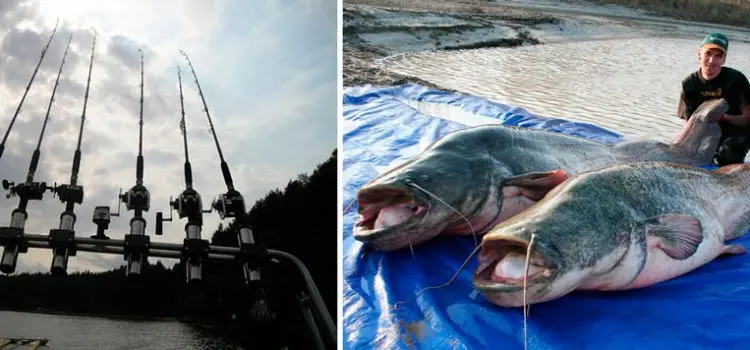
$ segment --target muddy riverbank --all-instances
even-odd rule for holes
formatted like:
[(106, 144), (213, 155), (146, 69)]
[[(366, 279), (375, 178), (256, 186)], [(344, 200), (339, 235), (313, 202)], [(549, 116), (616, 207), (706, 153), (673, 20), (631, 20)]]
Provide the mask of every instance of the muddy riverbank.
[[(690, 22), (667, 18), (662, 15), (642, 10), (578, 0), (566, 1), (535, 0), (505, 1), (454, 0), (345, 0), (343, 11), (343, 86), (371, 84), (380, 85), (394, 85), (412, 82), (435, 88), (442, 88), (433, 83), (390, 71), (380, 62), (383, 58), (425, 51), (465, 50), (498, 47), (515, 47), (573, 41), (664, 36), (689, 36), (700, 37), (711, 28)], [(714, 25), (725, 32), (733, 40), (745, 40), (750, 30)]]

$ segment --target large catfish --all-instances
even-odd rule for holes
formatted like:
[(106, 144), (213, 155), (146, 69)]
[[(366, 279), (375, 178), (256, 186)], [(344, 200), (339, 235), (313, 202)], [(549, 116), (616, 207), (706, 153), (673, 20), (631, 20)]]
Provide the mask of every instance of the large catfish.
[(649, 140), (627, 141), (612, 145), (556, 132), (496, 125), (487, 125), (463, 129), (442, 137), (416, 157), (381, 175), (363, 186), (357, 194), (360, 218), (353, 231), (353, 237), (378, 250), (390, 251), (421, 243), (441, 234), (483, 234), (491, 227), (529, 207), (571, 174), (620, 163), (647, 161), (663, 161), (691, 165), (709, 164), (719, 144), (721, 130), (716, 122), (728, 107), (726, 100), (717, 99), (705, 102), (695, 111), (680, 133), (671, 144)]
[[(721, 254), (740, 254), (746, 251), (742, 246), (725, 242), (741, 236), (750, 228), (750, 164), (728, 165), (712, 171), (696, 167), (659, 162), (617, 165), (572, 176), (527, 210), (495, 226), (483, 237), (478, 255), (479, 265), (474, 273), (473, 283), (480, 293), (493, 303), (505, 307), (516, 307), (559, 298), (575, 290), (613, 291), (641, 288), (680, 276), (710, 262)], [(526, 287), (526, 299), (524, 304), (524, 283)]]

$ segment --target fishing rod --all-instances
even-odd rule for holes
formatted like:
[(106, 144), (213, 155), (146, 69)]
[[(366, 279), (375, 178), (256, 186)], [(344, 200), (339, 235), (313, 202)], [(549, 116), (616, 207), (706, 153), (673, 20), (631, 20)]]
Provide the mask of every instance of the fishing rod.
[(132, 210), (134, 214), (130, 221), (130, 233), (125, 235), (123, 252), (127, 261), (125, 275), (130, 276), (140, 276), (144, 260), (149, 251), (150, 237), (145, 234), (146, 221), (142, 214), (148, 211), (150, 206), (150, 195), (148, 190), (143, 184), (143, 176), (144, 168), (142, 147), (143, 141), (144, 73), (143, 51), (139, 49), (140, 57), (140, 102), (139, 125), (139, 137), (138, 152), (136, 160), (136, 184), (124, 194), (120, 191), (116, 213), (110, 212), (109, 206), (97, 206), (94, 210), (93, 221), (97, 226), (97, 234), (91, 237), (100, 240), (108, 240), (104, 232), (109, 226), (111, 216), (119, 216), (121, 204), (125, 202), (127, 210)]
[[(237, 233), (239, 248), (244, 252), (242, 268), (246, 286), (254, 290), (256, 294), (254, 297), (256, 302), (252, 312), (257, 319), (266, 319), (274, 317), (268, 311), (265, 300), (265, 293), (261, 284), (261, 273), (260, 266), (262, 262), (262, 257), (266, 255), (263, 248), (256, 244), (254, 236), (249, 224), (243, 196), (234, 188), (231, 174), (227, 163), (223, 155), (217, 134), (214, 128), (208, 107), (194, 68), (188, 56), (183, 50), (179, 50), (187, 62), (195, 81), (203, 106), (218, 153), (223, 177), (228, 191), (220, 195), (212, 202), (211, 207), (218, 212), (221, 219), (234, 218), (239, 228)], [(333, 324), (332, 318), (325, 321)]]
[(93, 65), (96, 41), (96, 35), (94, 35), (92, 43), (90, 62), (84, 98), (77, 144), (72, 163), (71, 175), (69, 184), (65, 184), (57, 185), (52, 189), (53, 195), (56, 194), (61, 202), (66, 204), (65, 210), (60, 214), (60, 223), (58, 229), (51, 229), (49, 235), (50, 243), (53, 257), (50, 271), (52, 275), (63, 275), (67, 274), (67, 266), (69, 256), (75, 256), (77, 251), (74, 242), (75, 233), (74, 228), (76, 217), (74, 210), (75, 203), (81, 204), (84, 196), (84, 190), (82, 186), (77, 184), (80, 167), (81, 157), (81, 146), (83, 133)]
[[(212, 203), (211, 207), (217, 211), (221, 219), (230, 218), (236, 218), (236, 222), (239, 226), (238, 238), (240, 246), (246, 245), (248, 247), (252, 246), (255, 242), (252, 231), (247, 223), (244, 199), (242, 196), (234, 187), (230, 171), (227, 163), (223, 155), (211, 118), (210, 113), (199, 83), (197, 75), (189, 58), (183, 50), (179, 51), (185, 58), (189, 66), (195, 81), (209, 124), (211, 133), (213, 137), (218, 153), (223, 177), (228, 190), (227, 192), (219, 195)], [(243, 271), (245, 276), (246, 284), (257, 284), (260, 280), (260, 271), (257, 262), (253, 261), (247, 261), (243, 266)]]
[(57, 29), (59, 21), (59, 17), (56, 21), (55, 25), (47, 43), (43, 48), (41, 52), (40, 58), (25, 89), (20, 101), (1, 142), (0, 143), (0, 156), (1, 158), (5, 148), (5, 144), (11, 130), (21, 110), (26, 98), (29, 91), (35, 79), (35, 77), (46, 55), (46, 53), (52, 41)]
[(161, 211), (156, 213), (156, 235), (162, 235), (162, 221), (172, 221), (172, 210), (177, 210), (179, 218), (188, 218), (185, 227), (186, 238), (184, 240), (184, 247), (182, 260), (185, 264), (185, 276), (188, 284), (200, 282), (202, 278), (202, 272), (203, 262), (208, 260), (208, 256), (210, 241), (201, 238), (201, 230), (203, 222), (202, 213), (211, 213), (211, 208), (203, 210), (202, 200), (199, 194), (193, 187), (192, 171), (189, 156), (185, 118), (184, 102), (180, 69), (177, 65), (177, 71), (181, 112), (180, 129), (183, 136), (183, 141), (185, 160), (184, 167), (185, 189), (174, 202), (170, 196), (169, 207), (170, 218), (164, 219)]
[(145, 233), (146, 221), (143, 216), (143, 212), (148, 212), (150, 205), (150, 195), (147, 189), (143, 184), (144, 162), (142, 149), (143, 141), (143, 125), (144, 89), (144, 66), (143, 51), (139, 48), (141, 69), (140, 74), (141, 79), (140, 86), (139, 136), (138, 153), (136, 160), (136, 184), (125, 194), (120, 195), (121, 201), (125, 203), (128, 210), (134, 210), (134, 215), (130, 222), (130, 233), (125, 235), (126, 251), (125, 251), (127, 263), (126, 270), (126, 275), (140, 275), (143, 261), (145, 257), (146, 249), (149, 243), (149, 238)]
[(23, 239), (25, 224), (28, 215), (26, 211), (29, 200), (42, 200), (44, 192), (49, 188), (45, 182), (34, 182), (34, 176), (39, 162), (41, 146), (47, 125), (50, 119), (49, 116), (65, 61), (73, 37), (72, 33), (67, 43), (59, 69), (53, 88), (44, 120), (39, 136), (36, 148), (33, 152), (25, 182), (17, 185), (5, 179), (1, 182), (4, 189), (9, 191), (7, 198), (17, 195), (19, 196), (19, 202), (18, 206), (12, 213), (10, 226), (6, 227), (0, 227), (0, 237), (5, 248), (0, 259), (0, 271), (8, 273), (15, 271), (19, 253), (26, 253), (28, 248)]

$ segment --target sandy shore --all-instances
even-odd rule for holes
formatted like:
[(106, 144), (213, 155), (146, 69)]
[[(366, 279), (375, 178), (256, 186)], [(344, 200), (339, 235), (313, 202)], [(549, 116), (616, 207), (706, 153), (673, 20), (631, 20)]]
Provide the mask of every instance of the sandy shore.
[[(378, 85), (393, 85), (413, 82), (427, 86), (452, 91), (420, 79), (399, 74), (383, 69), (382, 59), (408, 53), (435, 50), (460, 50), (491, 47), (512, 47), (582, 40), (643, 37), (666, 35), (704, 35), (705, 27), (695, 23), (667, 18), (644, 11), (628, 9), (617, 5), (598, 5), (591, 2), (578, 0), (559, 1), (541, 0), (491, 1), (465, 0), (344, 0), (343, 86), (371, 84)], [(733, 40), (748, 41), (750, 30), (712, 24), (712, 28), (721, 28)]]

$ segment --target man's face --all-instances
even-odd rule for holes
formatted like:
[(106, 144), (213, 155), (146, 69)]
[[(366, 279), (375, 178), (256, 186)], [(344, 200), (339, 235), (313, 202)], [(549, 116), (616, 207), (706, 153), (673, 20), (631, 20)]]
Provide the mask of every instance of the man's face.
[(698, 57), (702, 74), (705, 80), (709, 80), (715, 78), (720, 72), (721, 68), (725, 61), (726, 55), (724, 52), (716, 48), (701, 48), (698, 53)]

